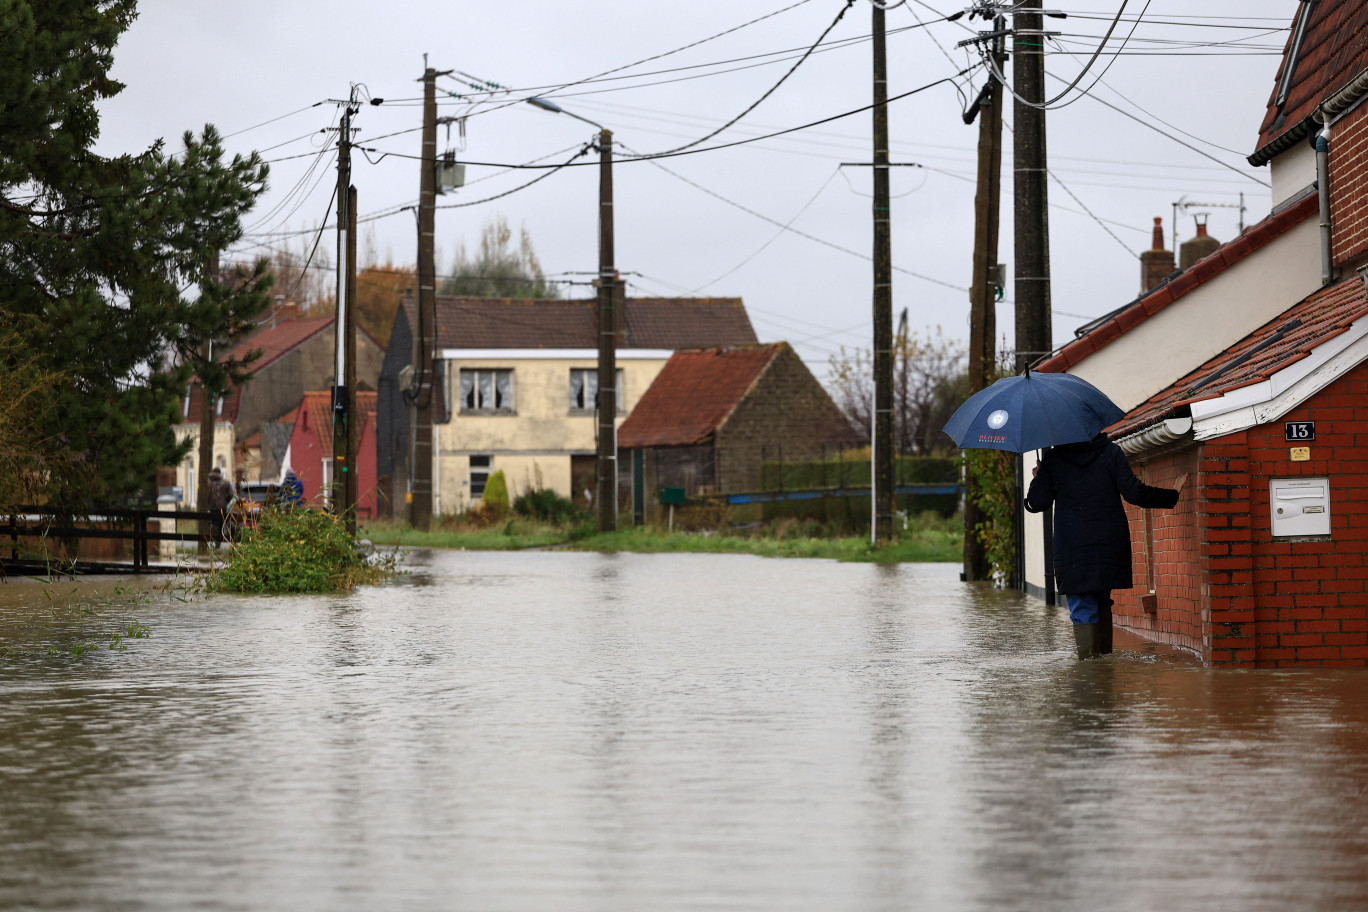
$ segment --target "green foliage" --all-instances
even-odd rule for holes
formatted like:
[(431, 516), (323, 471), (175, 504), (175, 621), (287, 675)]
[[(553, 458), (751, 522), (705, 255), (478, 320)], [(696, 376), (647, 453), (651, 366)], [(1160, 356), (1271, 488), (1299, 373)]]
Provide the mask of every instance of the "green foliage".
[(1009, 580), (1015, 572), (1015, 514), (1018, 491), (1015, 454), (992, 449), (970, 449), (963, 452), (969, 494), (986, 518), (976, 526), (974, 531), (983, 545), (995, 578), (1001, 582)]
[(575, 504), (571, 499), (560, 496), (552, 489), (537, 489), (522, 494), (513, 501), (512, 508), (513, 512), (520, 516), (560, 525), (570, 525), (584, 521), (588, 516), (588, 512)]
[(506, 514), (510, 508), (509, 495), (505, 475), (501, 469), (492, 473), (487, 479), (482, 498), (482, 504), (484, 509), (500, 517)]
[(496, 216), (482, 227), (478, 254), (469, 255), (463, 245), (458, 248), (449, 276), (439, 285), (439, 294), (456, 296), (539, 299), (559, 297), (559, 289), (546, 281), (526, 228), (521, 229), (518, 248), (511, 247), (512, 232), (504, 216)]
[[(158, 466), (178, 461), (182, 451), (171, 431), (191, 366), (170, 360), (177, 352), (198, 351), (210, 339), (225, 339), (266, 304), (257, 270), (226, 291), (207, 272), (210, 255), (241, 238), (241, 218), (266, 186), (266, 167), (255, 154), (225, 162), (221, 138), (212, 127), (184, 136), (184, 150), (172, 157), (159, 142), (140, 154), (104, 158), (92, 150), (99, 131), (98, 105), (123, 89), (109, 76), (115, 44), (136, 15), (135, 0), (4, 0), (0, 5), (0, 103), (5, 115), (0, 135), (0, 289), (26, 349), (38, 358), (37, 367), (56, 378), (39, 428), (41, 437), (59, 441), (73, 463), (72, 470), (51, 474), (52, 498), (76, 502), (117, 498), (145, 488)], [(181, 288), (199, 283), (195, 300), (182, 299)]]
[(218, 591), (279, 594), (346, 591), (361, 583), (374, 582), (386, 573), (386, 569), (370, 564), (357, 550), (343, 519), (325, 511), (271, 508), (263, 511), (257, 528), (244, 530), (240, 541), (233, 545), (229, 557), (229, 566), (217, 574), (211, 586)]

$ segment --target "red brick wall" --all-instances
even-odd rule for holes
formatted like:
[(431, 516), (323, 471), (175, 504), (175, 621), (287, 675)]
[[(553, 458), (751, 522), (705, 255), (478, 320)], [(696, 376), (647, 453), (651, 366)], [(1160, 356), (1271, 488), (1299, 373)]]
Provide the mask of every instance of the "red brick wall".
[(1331, 236), (1333, 263), (1339, 266), (1368, 250), (1368, 104), (1362, 104), (1332, 127), (1328, 159), (1332, 227)]
[[(1145, 510), (1126, 504), (1131, 527), (1134, 589), (1115, 593), (1117, 622), (1151, 639), (1199, 652), (1202, 648), (1200, 542), (1196, 505), (1198, 449), (1191, 448), (1132, 465), (1138, 475), (1146, 484), (1174, 488), (1182, 475), (1188, 478), (1175, 510)], [(1156, 597), (1146, 603), (1152, 569)], [(1151, 530), (1146, 534), (1146, 512)]]
[[(1117, 594), (1118, 622), (1153, 638), (1199, 650), (1208, 663), (1267, 667), (1291, 665), (1368, 666), (1368, 365), (1361, 365), (1335, 381), (1303, 405), (1272, 422), (1199, 444), (1196, 448), (1136, 464), (1137, 472), (1150, 483), (1168, 486), (1194, 463), (1197, 469), (1174, 512), (1151, 511), (1157, 564), (1156, 613), (1148, 616), (1143, 607), (1145, 559), (1142, 512), (1130, 507), (1137, 589)], [(1328, 476), (1331, 489), (1331, 537), (1294, 540), (1272, 538), (1269, 498), (1271, 477)], [(1316, 421), (1316, 440), (1310, 444), (1311, 461), (1291, 462), (1283, 421)]]

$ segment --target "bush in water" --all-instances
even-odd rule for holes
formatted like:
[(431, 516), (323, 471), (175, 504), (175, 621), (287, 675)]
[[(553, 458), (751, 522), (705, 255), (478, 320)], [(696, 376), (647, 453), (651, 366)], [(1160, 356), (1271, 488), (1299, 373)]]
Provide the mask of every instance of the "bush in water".
[(229, 566), (218, 573), (211, 585), (215, 590), (254, 593), (293, 593), (345, 591), (360, 583), (374, 582), (387, 572), (384, 568), (372, 565), (358, 552), (342, 518), (324, 511), (272, 508), (263, 511), (257, 527), (244, 529), (240, 541), (233, 545), (229, 557)]

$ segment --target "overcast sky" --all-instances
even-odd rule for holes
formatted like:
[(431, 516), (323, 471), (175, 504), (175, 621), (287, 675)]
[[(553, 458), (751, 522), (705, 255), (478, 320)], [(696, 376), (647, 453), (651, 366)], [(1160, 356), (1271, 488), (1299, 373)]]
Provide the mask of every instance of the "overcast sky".
[[(128, 88), (103, 106), (102, 153), (138, 152), (161, 136), (178, 149), (182, 131), (215, 123), (232, 151), (260, 150), (272, 163), (271, 183), (235, 256), (307, 247), (327, 211), (334, 182), (335, 104), (355, 83), (385, 104), (363, 107), (356, 119), (359, 144), (409, 156), (420, 153), (422, 55), (437, 69), (460, 71), (439, 81), (442, 116), (465, 116), (465, 129), (439, 130), (438, 149), (455, 148), (462, 160), (502, 164), (566, 160), (596, 132), (587, 124), (521, 102), (538, 93), (614, 131), (619, 156), (670, 149), (704, 136), (740, 113), (772, 87), (846, 6), (846, 0), (595, 0), (591, 2), (410, 0), (384, 5), (356, 0), (143, 0), (138, 18), (116, 49), (114, 73)], [(1169, 225), (1175, 200), (1210, 202), (1210, 233), (1225, 241), (1236, 234), (1242, 192), (1250, 225), (1269, 212), (1268, 171), (1247, 166), (1297, 0), (1129, 0), (1110, 49), (1143, 17), (1120, 55), (1103, 54), (1079, 85), (1090, 93), (1048, 114), (1054, 326), (1057, 345), (1082, 323), (1134, 298), (1139, 289), (1138, 252), (1148, 248), (1153, 216)], [(820, 378), (833, 351), (871, 344), (870, 169), (838, 166), (871, 159), (871, 114), (864, 112), (785, 136), (658, 161), (621, 162), (615, 169), (617, 260), (633, 295), (741, 296), (762, 340), (790, 340)], [(985, 78), (982, 68), (890, 105), (892, 160), (923, 165), (892, 170), (894, 317), (905, 308), (914, 331), (939, 326), (949, 336), (966, 339), (977, 131), (959, 116)], [(528, 230), (547, 275), (584, 282), (597, 263), (597, 168), (578, 166), (496, 201), (436, 213), (439, 269), (496, 214)], [(755, 111), (698, 149), (808, 124), (865, 106), (871, 101), (870, 1), (856, 0), (820, 47)], [(959, 6), (911, 0), (887, 12), (891, 96), (943, 79), (978, 61), (954, 46), (982, 21), (935, 22)], [(1122, 0), (1071, 0), (1047, 26), (1060, 34), (1047, 61), (1048, 72), (1071, 81), (1097, 46)], [(353, 162), (361, 215), (382, 214), (416, 201), (420, 172), (413, 158), (371, 156)], [(412, 212), (398, 212), (363, 225), (382, 259), (413, 263), (416, 231)], [(465, 188), (438, 203), (476, 202), (524, 184), (532, 173), (471, 165)], [(1005, 138), (1002, 262), (1012, 264), (1010, 132)], [(1206, 153), (1209, 158), (1099, 103), (1100, 98)], [(1002, 305), (997, 327), (1012, 345), (1012, 308)], [(1190, 213), (1178, 222), (1182, 238), (1194, 233)], [(470, 83), (495, 83), (507, 91), (481, 92)], [(570, 296), (591, 296), (587, 286), (569, 286)], [(714, 40), (702, 40), (774, 13)], [(580, 81), (624, 66), (605, 79)]]

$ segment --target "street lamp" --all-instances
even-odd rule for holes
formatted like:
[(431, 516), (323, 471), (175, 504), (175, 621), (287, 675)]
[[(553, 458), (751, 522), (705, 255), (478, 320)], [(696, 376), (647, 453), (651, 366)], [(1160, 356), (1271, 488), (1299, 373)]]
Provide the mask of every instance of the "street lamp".
[(598, 531), (615, 531), (617, 522), (617, 433), (616, 335), (618, 319), (615, 308), (622, 306), (621, 282), (614, 266), (613, 198), (612, 183), (612, 132), (600, 124), (565, 110), (549, 99), (534, 97), (526, 100), (537, 108), (577, 119), (599, 129), (600, 177), (599, 262), (597, 289), (598, 331), (598, 391), (596, 403), (597, 436), (596, 455), (596, 510)]

